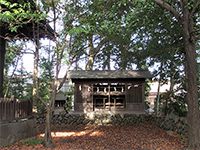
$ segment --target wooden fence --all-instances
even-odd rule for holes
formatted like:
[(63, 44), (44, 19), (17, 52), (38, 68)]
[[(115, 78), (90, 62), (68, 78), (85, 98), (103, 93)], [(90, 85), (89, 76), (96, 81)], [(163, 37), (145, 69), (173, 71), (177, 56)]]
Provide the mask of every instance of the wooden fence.
[(16, 99), (0, 98), (0, 121), (9, 121), (21, 119), (30, 117), (31, 115), (32, 117), (32, 100), (28, 100), (20, 101)]

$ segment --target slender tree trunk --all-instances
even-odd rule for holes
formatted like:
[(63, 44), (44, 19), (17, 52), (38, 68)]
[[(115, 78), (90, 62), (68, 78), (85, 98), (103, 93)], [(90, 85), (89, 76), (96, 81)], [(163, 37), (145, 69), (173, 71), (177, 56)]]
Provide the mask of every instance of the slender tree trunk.
[(52, 110), (50, 105), (47, 105), (46, 108), (46, 112), (47, 110), (46, 114), (45, 127), (45, 138), (44, 136), (45, 140), (45, 146), (51, 148), (55, 147), (54, 146), (53, 141), (52, 143), (51, 128), (50, 124), (51, 122), (51, 118)]
[(110, 50), (107, 55), (107, 62), (106, 66), (107, 64), (107, 69), (110, 70), (111, 70), (111, 55)]
[(170, 67), (170, 85), (169, 90), (167, 94), (165, 105), (165, 117), (168, 113), (168, 108), (169, 110), (168, 105), (169, 101), (171, 101), (172, 96), (173, 98), (174, 93), (173, 89), (174, 91), (174, 79), (176, 72), (174, 68), (173, 60), (172, 62), (171, 60)]
[[(103, 64), (103, 68), (101, 69), (106, 70), (111, 70), (111, 64), (110, 66), (111, 61), (111, 57), (110, 59), (111, 55), (110, 49), (109, 49), (105, 51), (104, 54), (106, 58), (104, 63)], [(108, 45), (110, 44), (108, 43), (107, 43)]]
[(55, 146), (52, 139), (51, 132), (51, 121), (54, 108), (55, 98), (56, 100), (57, 86), (56, 84), (57, 82), (56, 78), (53, 84), (53, 88), (52, 86), (53, 89), (51, 97), (50, 102), (46, 107), (47, 112), (46, 114), (45, 129), (45, 146), (51, 148), (55, 147)]
[(37, 96), (39, 87), (38, 86), (38, 74), (39, 70), (38, 72), (39, 56), (39, 50), (40, 46), (39, 41), (39, 25), (37, 24), (33, 24), (34, 41), (35, 43), (34, 42), (35, 46), (34, 59), (33, 75), (33, 88), (32, 93), (33, 101), (36, 105), (36, 106), (38, 105)]
[(0, 97), (3, 97), (3, 90), (4, 76), (4, 69), (5, 61), (6, 47), (6, 40), (4, 38), (4, 30), (2, 26), (0, 26)]
[(160, 105), (159, 107), (160, 101), (160, 91), (161, 81), (161, 77), (163, 66), (163, 62), (161, 62), (161, 65), (159, 69), (160, 69), (160, 76), (158, 80), (158, 85), (156, 99), (156, 114), (158, 117), (159, 113), (159, 109)]
[(93, 35), (91, 35), (87, 38), (90, 38), (88, 39), (89, 45), (88, 43), (89, 49), (89, 56), (87, 64), (86, 62), (85, 70), (92, 70), (93, 68), (96, 55), (98, 53), (102, 47), (107, 41), (107, 39), (105, 38), (101, 39), (99, 43), (96, 47), (94, 47), (93, 42)]
[[(10, 88), (11, 81), (9, 80), (6, 86), (6, 88), (4, 94), (4, 98), (6, 98), (9, 92), (9, 88)], [(14, 68), (10, 77), (13, 78), (14, 74), (17, 69), (18, 64), (19, 60), (19, 58), (18, 58), (15, 63), (15, 64)]]
[(95, 57), (95, 50), (93, 46), (93, 36), (90, 36), (88, 42), (89, 40), (89, 56), (88, 61), (86, 65), (86, 68), (84, 69), (88, 70), (92, 70), (93, 68), (94, 61)]
[[(62, 51), (59, 57), (59, 52), (57, 46), (58, 48), (58, 41), (56, 41), (56, 68), (55, 77), (52, 83), (51, 90), (52, 88), (52, 91), (50, 100), (49, 105), (47, 105), (46, 123), (45, 126), (45, 146), (48, 147), (52, 148), (55, 147), (55, 146), (52, 139), (51, 132), (51, 121), (54, 109), (54, 106), (57, 92), (58, 82), (58, 77), (60, 69), (62, 55), (63, 53)], [(56, 31), (56, 7), (54, 1), (55, 0), (50, 1), (52, 2), (53, 13), (54, 19), (53, 23), (54, 31)]]
[(183, 20), (184, 18), (183, 25), (183, 35), (185, 52), (186, 66), (185, 64), (186, 82), (186, 89), (187, 93), (186, 98), (188, 106), (188, 111), (187, 118), (188, 116), (189, 134), (189, 148), (193, 150), (199, 150), (200, 148), (200, 113), (198, 103), (198, 89), (197, 84), (198, 86), (197, 74), (197, 70), (196, 53), (196, 49), (195, 45), (196, 43), (194, 39), (193, 31), (193, 21), (187, 8), (185, 8), (184, 11)]
[(159, 113), (159, 109), (160, 105), (159, 107), (160, 99), (160, 88), (161, 80), (161, 76), (158, 81), (157, 93), (156, 98), (156, 114), (158, 117)]
[(121, 58), (120, 69), (125, 70), (127, 69), (128, 60), (126, 59), (128, 58), (127, 51), (127, 47), (124, 45), (120, 45)]
[(167, 94), (165, 98), (165, 107), (164, 111), (165, 109), (164, 113), (165, 117), (168, 113), (168, 111), (169, 107), (168, 104), (171, 100), (174, 94), (173, 90), (174, 86), (174, 79), (172, 74), (171, 73), (170, 80), (170, 84), (169, 91), (165, 94)]

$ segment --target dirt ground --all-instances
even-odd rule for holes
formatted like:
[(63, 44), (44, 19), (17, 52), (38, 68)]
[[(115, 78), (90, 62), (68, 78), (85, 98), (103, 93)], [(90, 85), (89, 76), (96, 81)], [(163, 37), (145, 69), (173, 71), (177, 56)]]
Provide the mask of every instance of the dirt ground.
[[(54, 150), (130, 150), (128, 149), (137, 150), (183, 150), (185, 146), (184, 141), (180, 136), (173, 132), (168, 132), (161, 129), (154, 125), (150, 124), (146, 124), (139, 124), (132, 126), (111, 126), (113, 125), (105, 126), (92, 126), (70, 127), (63, 127), (57, 126), (53, 128), (54, 132), (52, 132), (53, 139), (55, 146)], [(32, 145), (28, 145), (22, 141), (8, 147), (2, 148), (2, 150), (36, 150), (47, 149), (41, 144)], [(39, 134), (36, 139), (43, 139), (43, 134)]]

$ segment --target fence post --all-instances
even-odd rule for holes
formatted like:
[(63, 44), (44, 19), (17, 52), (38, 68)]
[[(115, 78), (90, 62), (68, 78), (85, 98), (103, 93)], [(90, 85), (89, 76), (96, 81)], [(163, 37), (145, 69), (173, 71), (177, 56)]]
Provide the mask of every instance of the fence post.
[(19, 101), (15, 98), (7, 99), (9, 98), (0, 98), (0, 121), (12, 121), (12, 120), (24, 118), (32, 116), (32, 112), (33, 102), (32, 100), (20, 101)]

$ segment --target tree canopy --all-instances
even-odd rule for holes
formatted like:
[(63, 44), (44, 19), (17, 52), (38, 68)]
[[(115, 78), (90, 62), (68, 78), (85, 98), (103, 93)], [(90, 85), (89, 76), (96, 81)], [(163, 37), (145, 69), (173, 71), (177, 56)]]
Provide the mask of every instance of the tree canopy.
[[(1, 10), (0, 19), (1, 43), (7, 33), (13, 37), (13, 33), (17, 33), (33, 21), (37, 23), (41, 21), (45, 24), (44, 18), (48, 16), (47, 12), (52, 15), (53, 24), (54, 28), (61, 28), (61, 32), (58, 35), (55, 48), (49, 56), (55, 56), (52, 63), (43, 59), (43, 64), (48, 68), (44, 68), (42, 76), (50, 76), (51, 72), (45, 71), (52, 65), (57, 66), (57, 71), (61, 69), (58, 64), (63, 61), (59, 59), (64, 57), (64, 52), (66, 61), (72, 63), (73, 69), (77, 69), (96, 70), (125, 69), (123, 70), (134, 69), (143, 70), (151, 68), (155, 79), (162, 83), (170, 81), (170, 92), (169, 96), (173, 99), (171, 102), (176, 101), (177, 96), (181, 97), (181, 103), (187, 104), (188, 115), (191, 119), (189, 127), (190, 137), (189, 144), (191, 148), (200, 147), (200, 131), (198, 128), (200, 113), (199, 114), (197, 80), (198, 76), (197, 71), (197, 53), (199, 48), (200, 20), (200, 0), (179, 0), (175, 1), (171, 0), (137, 0), (133, 1), (129, 0), (72, 0), (61, 1), (57, 0), (47, 1), (42, 0), (37, 4), (47, 13), (41, 13), (32, 0), (27, 3), (23, 1), (14, 1), (0, 0), (0, 4)], [(4, 60), (5, 51), (1, 50), (0, 60)], [(173, 89), (175, 84), (181, 85), (177, 89)], [(182, 95), (176, 95), (177, 91), (181, 91)], [(46, 85), (50, 86), (50, 84), (41, 84), (40, 88)], [(5, 42), (0, 44), (5, 47)], [(60, 23), (58, 27), (56, 20)], [(7, 30), (2, 30), (5, 26)], [(29, 34), (33, 35), (34, 31)], [(1, 62), (1, 66), (5, 65)], [(2, 71), (2, 66), (0, 69)]]

